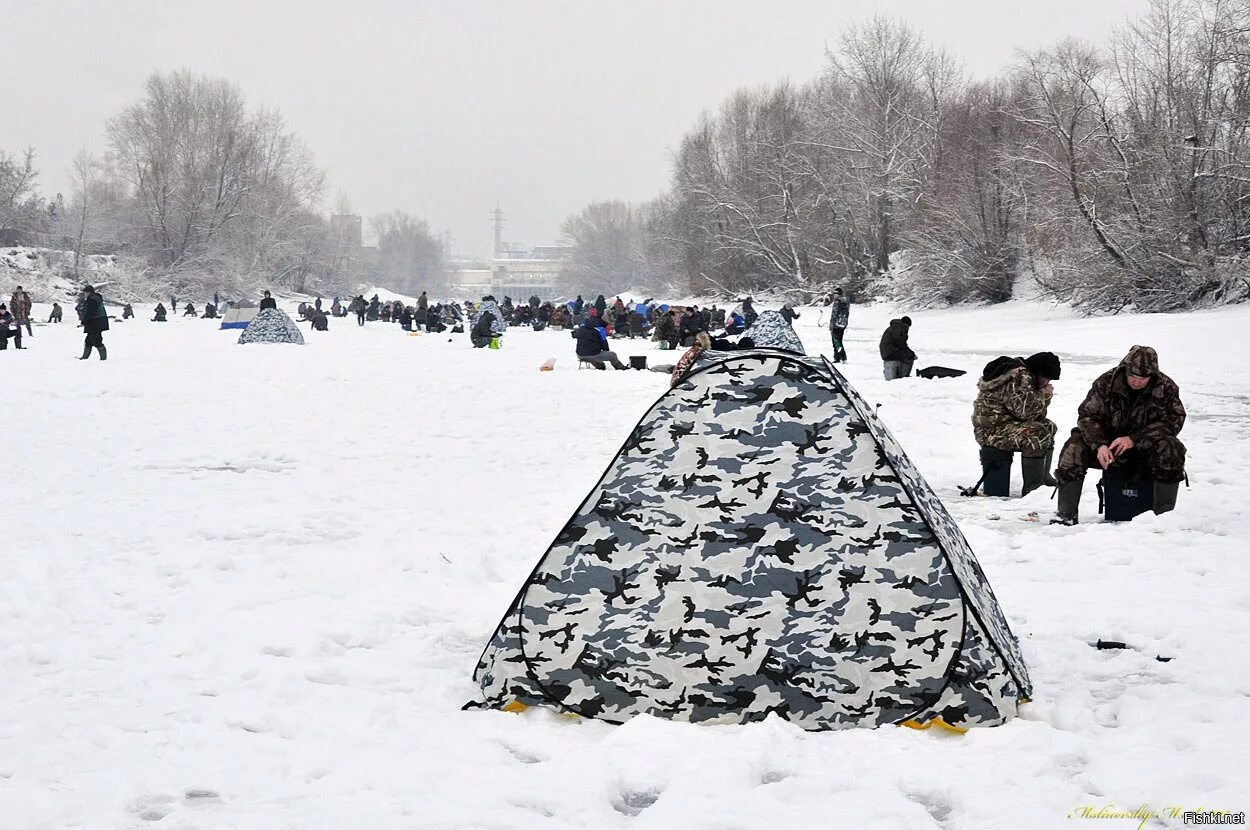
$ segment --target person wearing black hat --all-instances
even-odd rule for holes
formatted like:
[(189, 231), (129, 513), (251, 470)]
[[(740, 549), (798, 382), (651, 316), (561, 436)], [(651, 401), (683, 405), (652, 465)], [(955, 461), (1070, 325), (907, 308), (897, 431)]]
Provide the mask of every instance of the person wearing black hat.
[(1060, 359), (1052, 352), (1040, 352), (1027, 358), (999, 357), (987, 364), (978, 383), (978, 393), (973, 409), (972, 421), (976, 440), (982, 449), (981, 457), (987, 482), (991, 477), (990, 465), (1007, 460), (1000, 488), (985, 487), (988, 495), (1006, 495), (1010, 462), (1003, 454), (1021, 453), (1023, 496), (1043, 485), (1056, 486), (1057, 482), (1049, 474), (1057, 426), (1047, 418), (1049, 404), (1054, 392), (1052, 381), (1059, 379), (1061, 371)]
[(892, 380), (910, 376), (916, 355), (909, 347), (908, 342), (909, 330), (912, 322), (910, 317), (906, 316), (891, 321), (880, 341), (879, 350), (882, 361), (885, 380)]
[(83, 353), (80, 359), (84, 360), (89, 358), (93, 347), (97, 349), (101, 360), (107, 360), (107, 351), (102, 338), (103, 332), (109, 331), (109, 320), (103, 298), (90, 284), (83, 287), (80, 316), (83, 328), (86, 333)]
[(272, 296), (270, 290), (263, 290), (263, 297), (259, 305), (259, 311), (263, 311), (277, 308), (276, 300)]
[(9, 310), (6, 304), (0, 302), (0, 350), (7, 350), (7, 342), (10, 336), (16, 338), (16, 349), (23, 349), (21, 342), (21, 328), (16, 322), (16, 318)]

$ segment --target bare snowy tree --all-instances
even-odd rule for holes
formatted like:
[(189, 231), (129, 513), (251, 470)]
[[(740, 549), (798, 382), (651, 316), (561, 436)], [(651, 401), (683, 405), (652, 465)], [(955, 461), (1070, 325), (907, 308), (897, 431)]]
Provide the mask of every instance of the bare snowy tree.
[(426, 221), (399, 210), (377, 215), (372, 221), (372, 230), (377, 239), (379, 259), (373, 279), (380, 285), (405, 294), (414, 295), (423, 290), (442, 293), (445, 279), (442, 244), (430, 231)]
[(36, 190), (38, 172), (34, 166), (35, 148), (27, 148), (20, 156), (14, 157), (0, 149), (0, 227), (37, 233), (46, 231), (48, 218), (47, 206)]

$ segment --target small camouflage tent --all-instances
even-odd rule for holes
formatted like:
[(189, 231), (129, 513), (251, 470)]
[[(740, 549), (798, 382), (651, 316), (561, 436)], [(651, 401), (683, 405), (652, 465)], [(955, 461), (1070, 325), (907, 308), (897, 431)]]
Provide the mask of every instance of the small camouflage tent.
[(778, 349), (706, 353), (687, 376), (648, 411), (595, 487), (529, 575), (480, 658), (474, 674), (489, 706), (511, 709), (537, 704), (617, 723), (640, 713), (695, 722), (736, 723), (761, 720), (772, 712), (811, 730), (892, 724), (970, 726), (999, 724), (1012, 717), (1031, 687), (1019, 647), (965, 538), (935, 494), (870, 408), (830, 363)]
[(304, 338), (295, 323), (281, 309), (266, 309), (259, 312), (251, 321), (239, 337), (238, 344), (259, 343), (281, 343), (304, 344)]

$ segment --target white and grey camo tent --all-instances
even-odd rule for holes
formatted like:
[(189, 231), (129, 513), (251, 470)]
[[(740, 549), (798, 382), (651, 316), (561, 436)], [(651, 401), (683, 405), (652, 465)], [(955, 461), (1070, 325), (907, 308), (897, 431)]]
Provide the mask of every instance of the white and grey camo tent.
[(530, 574), (483, 652), (475, 671), (487, 705), (511, 710), (539, 704), (616, 723), (642, 713), (693, 722), (742, 723), (776, 714), (808, 729), (939, 724), (961, 729), (1007, 721), (1032, 689), (1019, 649), (974, 554), (949, 514), (889, 432), (841, 374), (826, 361), (772, 348), (708, 354), (648, 411), (592, 491)]
[(239, 344), (257, 343), (281, 343), (304, 344), (304, 338), (295, 323), (281, 309), (265, 309), (257, 314), (241, 334), (238, 341)]

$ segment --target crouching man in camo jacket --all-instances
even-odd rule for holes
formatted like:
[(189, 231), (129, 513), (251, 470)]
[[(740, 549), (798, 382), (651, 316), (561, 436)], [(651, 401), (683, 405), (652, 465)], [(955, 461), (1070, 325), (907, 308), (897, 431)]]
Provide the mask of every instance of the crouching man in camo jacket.
[(1010, 453), (1020, 453), (1023, 479), (1023, 496), (1043, 485), (1055, 486), (1056, 482), (1049, 474), (1057, 426), (1047, 418), (1049, 404), (1054, 393), (1052, 381), (1059, 379), (1061, 370), (1059, 358), (1051, 352), (1041, 352), (1026, 358), (1000, 357), (988, 363), (978, 384), (978, 393), (974, 406), (972, 419), (975, 438), (980, 446)]
[(1106, 469), (1118, 461), (1135, 464), (1148, 471), (1154, 482), (1154, 513), (1174, 510), (1180, 483), (1184, 478), (1186, 448), (1177, 437), (1186, 419), (1177, 384), (1160, 370), (1157, 353), (1151, 346), (1133, 346), (1120, 364), (1097, 379), (1078, 411), (1078, 423), (1060, 452), (1056, 477), (1059, 483), (1058, 514), (1052, 523), (1072, 525), (1077, 523), (1079, 502), (1086, 469)]

